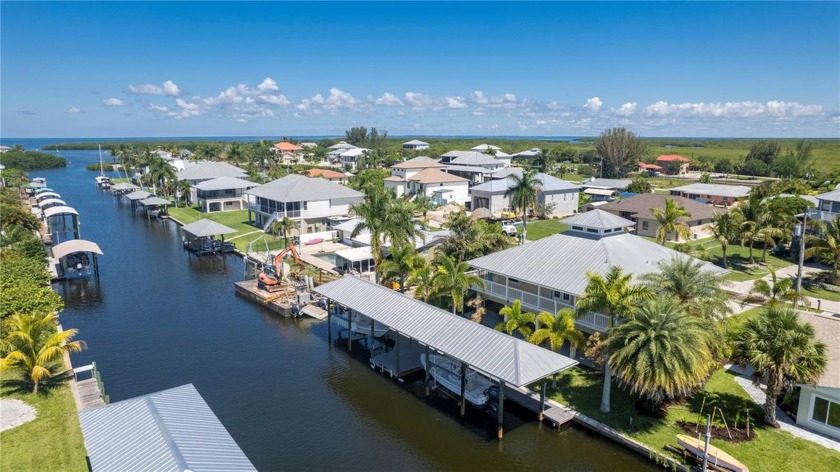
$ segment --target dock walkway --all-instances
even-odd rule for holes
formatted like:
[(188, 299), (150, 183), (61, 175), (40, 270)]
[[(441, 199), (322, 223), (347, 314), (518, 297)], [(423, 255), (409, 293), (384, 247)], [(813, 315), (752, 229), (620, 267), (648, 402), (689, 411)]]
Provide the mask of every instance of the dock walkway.
[[(506, 398), (536, 413), (540, 412), (540, 398), (539, 394), (523, 387), (518, 388), (507, 385), (505, 389), (505, 394)], [(545, 404), (546, 408), (543, 412), (544, 419), (548, 420), (554, 427), (558, 427), (574, 419), (577, 414), (575, 411), (548, 399)]]
[(90, 372), (91, 378), (83, 380), (76, 379), (77, 406), (79, 411), (81, 411), (106, 405), (107, 399), (103, 392), (104, 388), (101, 383), (101, 379), (94, 364), (72, 369), (75, 378), (81, 373)]

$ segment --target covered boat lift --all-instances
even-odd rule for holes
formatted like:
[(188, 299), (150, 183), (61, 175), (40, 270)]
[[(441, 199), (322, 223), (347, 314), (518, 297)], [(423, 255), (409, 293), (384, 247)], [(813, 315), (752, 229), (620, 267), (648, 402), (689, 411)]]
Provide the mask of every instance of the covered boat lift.
[(34, 195), (35, 191), (35, 190), (46, 187), (46, 184), (44, 183), (32, 181), (22, 187), (26, 192), (28, 196)]
[(34, 193), (37, 195), (46, 192), (54, 192), (54, 189), (46, 187), (46, 184), (42, 184), (42, 186), (35, 189)]
[(49, 208), (59, 206), (66, 206), (66, 202), (60, 199), (56, 198), (49, 198), (39, 202), (38, 205), (39, 209), (42, 211)]
[[(577, 361), (549, 350), (542, 348), (371, 282), (352, 276), (347, 276), (313, 289), (327, 298), (329, 303), (337, 303), (349, 309), (347, 320), (349, 330), (354, 314), (361, 314), (380, 324), (387, 326), (397, 334), (396, 352), (397, 372), (400, 364), (400, 335), (424, 345), (426, 365), (430, 365), (429, 357), (434, 350), (460, 363), (460, 412), (463, 417), (465, 406), (466, 372), (468, 368), (483, 374), (497, 384), (499, 388), (497, 411), (498, 417), (497, 435), (500, 440), (503, 436), (503, 421), (506, 384), (519, 388), (542, 380), (538, 417), (542, 419), (545, 408), (546, 378), (576, 365)], [(331, 326), (333, 309), (328, 308), (328, 340), (332, 342)], [(429, 372), (425, 370), (425, 395), (430, 395)], [(348, 349), (352, 342), (352, 336), (348, 336)]]
[(54, 206), (43, 210), (44, 219), (47, 225), (47, 229), (53, 243), (57, 245), (65, 241), (71, 240), (80, 239), (79, 220), (79, 214), (74, 208), (67, 206)]
[(140, 201), (148, 198), (153, 196), (152, 194), (146, 191), (140, 190), (135, 190), (135, 191), (125, 194), (125, 198), (129, 200), (131, 204), (132, 211), (135, 211), (139, 202)]
[(70, 279), (94, 276), (98, 278), (99, 274), (98, 261), (97, 255), (103, 255), (102, 249), (95, 243), (90, 241), (79, 239), (75, 239), (60, 243), (52, 248), (52, 257), (54, 261), (56, 270), (56, 278), (61, 279)]
[(153, 216), (157, 217), (161, 214), (160, 210), (155, 209), (159, 207), (164, 207), (163, 211), (165, 214), (166, 207), (172, 203), (168, 200), (154, 196), (152, 196), (145, 199), (139, 201), (139, 203), (144, 209), (145, 214), (146, 212), (147, 219)]
[[(237, 233), (239, 231), (208, 219), (201, 219), (181, 228), (184, 233), (183, 242), (185, 248), (200, 255), (222, 252), (229, 252), (233, 250), (233, 245), (229, 243), (224, 243), (224, 235)], [(214, 239), (214, 236), (221, 236), (220, 240)]]
[(61, 198), (61, 195), (53, 191), (48, 191), (50, 192), (44, 192), (36, 194), (34, 198), (36, 202), (39, 202), (48, 199), (56, 199)]
[(140, 189), (140, 187), (132, 183), (122, 182), (123, 183), (113, 184), (110, 189), (114, 195), (121, 195), (135, 191)]

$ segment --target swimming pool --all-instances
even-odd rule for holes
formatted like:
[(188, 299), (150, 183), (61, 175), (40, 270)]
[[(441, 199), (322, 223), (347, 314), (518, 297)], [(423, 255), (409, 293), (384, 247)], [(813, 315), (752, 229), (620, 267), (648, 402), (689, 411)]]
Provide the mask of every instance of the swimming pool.
[(323, 253), (321, 254), (315, 254), (315, 257), (319, 259), (323, 260), (329, 263), (333, 266), (335, 266), (336, 262), (336, 257), (335, 253)]

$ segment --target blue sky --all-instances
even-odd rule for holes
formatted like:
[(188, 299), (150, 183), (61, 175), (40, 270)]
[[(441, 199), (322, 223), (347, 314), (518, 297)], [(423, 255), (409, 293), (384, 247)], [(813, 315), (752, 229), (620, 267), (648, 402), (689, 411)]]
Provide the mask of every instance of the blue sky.
[(9, 137), (231, 136), (340, 134), (351, 126), (375, 126), (396, 135), (596, 135), (610, 126), (624, 126), (644, 136), (703, 136), (840, 137), (840, 3), (628, 3), (31, 3), (1, 2), (0, 41), (0, 134)]

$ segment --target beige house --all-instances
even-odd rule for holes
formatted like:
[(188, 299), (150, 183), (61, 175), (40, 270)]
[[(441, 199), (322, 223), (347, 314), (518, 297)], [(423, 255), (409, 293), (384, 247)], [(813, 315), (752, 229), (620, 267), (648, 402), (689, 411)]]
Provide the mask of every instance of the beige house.
[(738, 202), (748, 198), (751, 188), (746, 186), (740, 186), (717, 184), (695, 183), (669, 189), (670, 194), (685, 197), (691, 199), (697, 199), (706, 201), (715, 205), (721, 205), (730, 206)]
[(826, 344), (828, 361), (823, 375), (815, 385), (800, 385), (800, 395), (796, 418), (797, 424), (823, 434), (840, 440), (840, 319), (832, 316), (799, 312), (800, 318), (814, 327), (816, 338)]
[(445, 166), (432, 158), (424, 156), (419, 156), (391, 166), (391, 176), (385, 178), (385, 186), (393, 191), (398, 198), (406, 193), (409, 179), (420, 172), (427, 169), (443, 169)]
[[(635, 231), (637, 235), (655, 238), (660, 226), (657, 219), (653, 214), (653, 208), (665, 209), (666, 200), (671, 199), (677, 204), (682, 206), (691, 214), (691, 218), (686, 218), (682, 221), (687, 224), (691, 233), (691, 239), (699, 239), (713, 235), (710, 227), (713, 218), (716, 213), (726, 212), (726, 209), (716, 208), (681, 196), (652, 194), (641, 194), (629, 198), (604, 204), (598, 207), (599, 209), (630, 220), (635, 221)], [(674, 233), (668, 233), (668, 241), (679, 241)]]
[(434, 168), (429, 168), (417, 173), (407, 179), (405, 185), (405, 193), (410, 195), (417, 194), (428, 196), (435, 205), (443, 205), (454, 202), (463, 205), (469, 200), (469, 180)]

